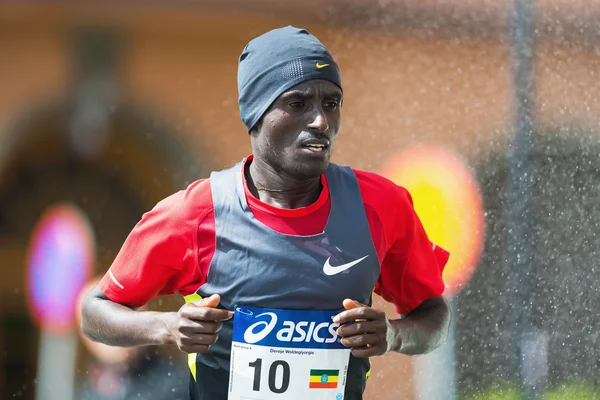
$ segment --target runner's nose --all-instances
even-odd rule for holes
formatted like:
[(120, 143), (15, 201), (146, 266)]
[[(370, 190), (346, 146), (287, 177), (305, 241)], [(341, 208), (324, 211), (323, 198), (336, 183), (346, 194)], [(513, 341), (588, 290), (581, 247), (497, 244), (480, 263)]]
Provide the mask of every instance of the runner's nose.
[(329, 129), (328, 122), (324, 110), (320, 107), (315, 107), (314, 113), (311, 116), (310, 122), (307, 127), (312, 130), (317, 131), (321, 133), (326, 133)]

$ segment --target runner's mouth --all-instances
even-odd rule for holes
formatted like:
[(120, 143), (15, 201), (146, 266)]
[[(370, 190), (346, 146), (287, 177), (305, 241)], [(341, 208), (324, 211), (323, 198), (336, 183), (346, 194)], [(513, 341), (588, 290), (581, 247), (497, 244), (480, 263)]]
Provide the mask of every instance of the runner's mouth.
[(324, 152), (328, 149), (329, 146), (325, 144), (303, 144), (302, 147), (303, 148), (315, 153)]

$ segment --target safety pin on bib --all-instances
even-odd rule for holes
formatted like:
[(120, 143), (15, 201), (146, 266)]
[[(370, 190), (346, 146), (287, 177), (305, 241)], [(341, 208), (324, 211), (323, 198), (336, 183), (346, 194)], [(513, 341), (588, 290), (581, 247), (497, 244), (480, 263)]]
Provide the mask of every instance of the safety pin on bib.
[(246, 315), (253, 316), (253, 312), (249, 310), (244, 310), (240, 307), (237, 307), (236, 310), (238, 313)]

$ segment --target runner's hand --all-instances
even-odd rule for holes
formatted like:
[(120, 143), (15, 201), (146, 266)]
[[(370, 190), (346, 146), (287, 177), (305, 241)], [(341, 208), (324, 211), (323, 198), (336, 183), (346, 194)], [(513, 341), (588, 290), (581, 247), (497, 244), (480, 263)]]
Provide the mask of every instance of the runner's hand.
[(388, 350), (388, 338), (393, 338), (393, 332), (388, 332), (388, 330), (393, 329), (389, 323), (384, 312), (377, 311), (370, 307), (353, 300), (347, 299), (343, 301), (343, 305), (346, 310), (336, 315), (333, 319), (334, 322), (341, 324), (348, 323), (339, 327), (337, 331), (342, 338), (341, 343), (351, 348), (351, 352), (356, 357), (363, 358), (385, 354)]
[(233, 314), (231, 311), (214, 308), (220, 303), (220, 295), (213, 295), (204, 299), (183, 305), (179, 310), (177, 314), (177, 319), (174, 323), (174, 327), (170, 330), (174, 337), (175, 343), (181, 351), (188, 353), (203, 353), (207, 351), (211, 345), (215, 343), (218, 337), (218, 333), (222, 326), (222, 321), (232, 318)]

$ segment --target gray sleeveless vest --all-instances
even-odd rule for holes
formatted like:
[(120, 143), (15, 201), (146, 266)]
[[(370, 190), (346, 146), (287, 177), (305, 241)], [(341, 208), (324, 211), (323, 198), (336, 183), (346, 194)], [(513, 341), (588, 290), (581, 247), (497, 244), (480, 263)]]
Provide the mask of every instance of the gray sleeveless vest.
[[(372, 239), (357, 180), (351, 168), (331, 164), (325, 173), (330, 192), (331, 208), (324, 232), (313, 236), (295, 236), (282, 234), (274, 231), (257, 220), (247, 204), (243, 183), (243, 161), (230, 169), (212, 173), (210, 179), (216, 226), (216, 250), (208, 273), (207, 282), (196, 291), (202, 297), (220, 293), (222, 307), (233, 311), (235, 304), (278, 309), (341, 311), (343, 299), (350, 298), (370, 305), (373, 290), (380, 273), (380, 264)], [(207, 353), (196, 355), (196, 382), (191, 382), (192, 399), (227, 400), (229, 360), (233, 321), (225, 321), (216, 342)], [(344, 400), (361, 399), (370, 365), (368, 360), (351, 357)], [(361, 259), (349, 268), (344, 267)]]

